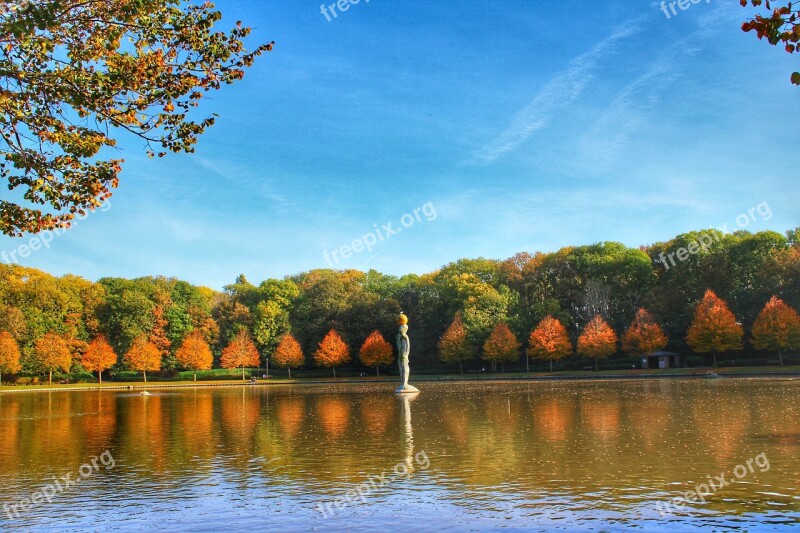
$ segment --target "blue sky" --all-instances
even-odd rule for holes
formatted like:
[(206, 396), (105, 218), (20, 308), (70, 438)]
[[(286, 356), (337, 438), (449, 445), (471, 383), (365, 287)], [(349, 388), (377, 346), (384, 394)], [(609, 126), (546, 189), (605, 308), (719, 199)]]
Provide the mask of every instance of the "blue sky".
[[(658, 3), (626, 1), (584, 2), (362, 0), (328, 22), (317, 1), (218, 1), (226, 26), (240, 19), (254, 28), (252, 42), (277, 41), (274, 51), (260, 58), (240, 83), (222, 89), (204, 102), (204, 110), (221, 116), (199, 143), (196, 153), (149, 160), (139, 142), (127, 139), (121, 143), (126, 164), (108, 210), (96, 212), (19, 263), (57, 274), (74, 273), (85, 277), (167, 275), (219, 289), (242, 272), (253, 282), (321, 267), (376, 269), (390, 274), (425, 273), (461, 257), (506, 258), (519, 251), (553, 251), (563, 246), (613, 240), (633, 246), (664, 240), (684, 231), (727, 225), (728, 229), (784, 231), (800, 224), (800, 184), (793, 138), (783, 133), (800, 120), (800, 90), (787, 81), (799, 60), (738, 29), (748, 13), (736, 1), (704, 0), (667, 19)], [(364, 236), (389, 223), (403, 231), (380, 240)], [(355, 240), (377, 242), (369, 250), (340, 253)], [(11, 251), (30, 240), (1, 237), (0, 250)]]

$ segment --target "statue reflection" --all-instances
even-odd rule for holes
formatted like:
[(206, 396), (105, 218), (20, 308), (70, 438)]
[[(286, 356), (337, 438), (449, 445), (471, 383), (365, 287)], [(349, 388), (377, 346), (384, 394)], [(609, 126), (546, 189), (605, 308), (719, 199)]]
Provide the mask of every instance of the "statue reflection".
[(408, 392), (395, 395), (401, 404), (401, 441), (404, 453), (404, 459), (409, 475), (414, 469), (414, 450), (413, 429), (411, 419), (411, 408), (410, 404), (419, 396), (419, 392)]

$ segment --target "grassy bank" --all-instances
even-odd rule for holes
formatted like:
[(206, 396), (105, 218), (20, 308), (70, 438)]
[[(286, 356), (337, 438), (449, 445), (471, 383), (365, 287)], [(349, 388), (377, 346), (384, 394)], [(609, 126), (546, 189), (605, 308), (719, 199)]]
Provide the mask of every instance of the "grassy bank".
[[(630, 369), (626, 370), (540, 372), (532, 373), (497, 373), (434, 375), (427, 374), (412, 375), (412, 382), (442, 382), (475, 381), (520, 380), (542, 381), (557, 380), (634, 379), (648, 379), (694, 377), (705, 377), (711, 370), (722, 377), (753, 377), (800, 376), (800, 365), (781, 367), (770, 366), (752, 367), (700, 368), (685, 369), (680, 368), (657, 370)], [(133, 390), (206, 387), (252, 386), (252, 382), (228, 378), (224, 380), (218, 379), (192, 381), (191, 379), (178, 379), (142, 382), (144, 381), (112, 381), (101, 384), (94, 383), (22, 385), (2, 385), (0, 392), (6, 392), (76, 390)], [(397, 381), (397, 376), (365, 376), (363, 377), (318, 377), (293, 379), (281, 378), (259, 379), (254, 385), (287, 385), (349, 383), (393, 383)]]

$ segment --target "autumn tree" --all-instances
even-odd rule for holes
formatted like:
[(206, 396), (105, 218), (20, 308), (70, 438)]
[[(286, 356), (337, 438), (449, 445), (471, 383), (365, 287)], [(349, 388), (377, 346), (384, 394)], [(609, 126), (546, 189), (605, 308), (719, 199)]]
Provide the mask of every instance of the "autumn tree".
[(147, 371), (157, 371), (161, 369), (161, 353), (157, 347), (149, 341), (146, 335), (141, 335), (135, 339), (133, 344), (124, 357), (124, 363), (126, 367), (132, 370), (142, 371), (145, 384), (147, 381)]
[(595, 315), (584, 328), (578, 339), (577, 345), (577, 349), (580, 354), (589, 357), (593, 357), (595, 361), (595, 371), (598, 371), (598, 360), (609, 356), (616, 352), (617, 346), (617, 335), (604, 319), (599, 315)]
[(668, 340), (661, 327), (655, 320), (653, 316), (644, 308), (640, 308), (637, 312), (631, 324), (622, 337), (621, 348), (627, 353), (631, 355), (642, 355), (654, 352), (663, 348), (667, 345)]
[(350, 361), (350, 349), (338, 333), (332, 328), (320, 343), (314, 354), (315, 361), (318, 366), (329, 367), (333, 369), (333, 376), (336, 378), (335, 367), (346, 362)]
[(756, 348), (762, 350), (777, 351), (779, 358), (780, 365), (784, 366), (782, 355), (783, 350), (800, 348), (800, 316), (797, 311), (775, 296), (772, 296), (758, 315), (751, 328), (751, 344)]
[(198, 329), (194, 329), (185, 339), (176, 352), (175, 356), (179, 364), (185, 368), (193, 371), (193, 380), (196, 381), (198, 370), (206, 370), (211, 369), (213, 362), (213, 355), (210, 346), (205, 340), (203, 332)]
[[(741, 28), (745, 32), (755, 31), (759, 40), (766, 38), (772, 46), (782, 45), (785, 51), (791, 54), (798, 51), (800, 36), (800, 2), (795, 0), (776, 0), (772, 2), (759, 0), (750, 0), (750, 4), (755, 8), (765, 4), (766, 9), (772, 11), (765, 16), (758, 14), (743, 23)], [(790, 78), (791, 84), (800, 85), (800, 72), (793, 72)], [(746, 7), (749, 0), (740, 0), (740, 6)], [(782, 1), (787, 4), (772, 8)]]
[(20, 351), (16, 340), (12, 334), (4, 330), (0, 334), (0, 386), (2, 383), (2, 373), (16, 373), (21, 370), (20, 359)]
[(49, 2), (26, 2), (26, 9), (4, 10), (0, 22), (0, 40), (4, 51), (0, 58), (3, 86), (0, 103), (4, 118), (0, 123), (1, 152), (0, 175), (13, 193), (7, 198), (25, 198), (26, 202), (0, 201), (0, 233), (15, 235), (68, 226), (75, 215), (99, 206), (117, 185), (123, 160), (106, 158), (103, 148), (116, 146), (115, 132), (131, 134), (147, 143), (150, 155), (193, 151), (199, 136), (214, 123), (214, 117), (195, 118), (195, 110), (205, 93), (239, 80), (257, 55), (272, 48), (272, 42), (248, 52), (242, 41), (251, 31), (239, 23), (227, 33), (213, 30), (214, 24), (222, 18), (211, 2), (193, 3), (170, 0), (135, 2), (124, 0), (93, 1), (61, 0)]
[(517, 338), (509, 328), (507, 324), (503, 322), (498, 322), (492, 330), (489, 336), (483, 345), (483, 359), (491, 362), (495, 371), (497, 362), (501, 362), (501, 371), (504, 371), (504, 363), (507, 361), (515, 361), (519, 358), (521, 345)]
[(368, 367), (376, 367), (376, 373), (379, 377), (379, 364), (391, 365), (394, 361), (393, 348), (384, 338), (378, 330), (374, 330), (367, 338), (360, 349), (359, 354), (359, 358), (362, 364)]
[(249, 334), (245, 329), (241, 329), (222, 352), (220, 363), (223, 368), (229, 369), (242, 367), (242, 379), (245, 380), (245, 367), (258, 367), (260, 362), (260, 356), (258, 350)]
[(548, 314), (537, 326), (531, 333), (528, 342), (527, 354), (536, 359), (544, 359), (549, 361), (550, 367), (550, 372), (553, 372), (553, 361), (567, 357), (572, 353), (573, 348), (565, 327), (559, 320)]
[(168, 323), (164, 313), (164, 305), (157, 305), (153, 311), (153, 326), (148, 338), (148, 341), (158, 349), (162, 359), (162, 367), (166, 369), (170, 369), (174, 368), (174, 360), (171, 360), (170, 353), (171, 342), (168, 337), (166, 330)]
[(293, 335), (286, 333), (280, 340), (273, 354), (273, 360), (279, 367), (287, 368), (289, 377), (291, 380), (291, 369), (296, 368), (304, 364), (305, 360), (300, 344)]
[(65, 373), (69, 372), (72, 362), (72, 356), (68, 342), (62, 336), (52, 332), (49, 332), (36, 341), (34, 346), (33, 355), (36, 367), (48, 372), (48, 382), (52, 385), (52, 374), (54, 370), (60, 370)]
[(686, 340), (694, 352), (703, 353), (713, 352), (713, 367), (717, 366), (717, 353), (732, 350), (738, 350), (742, 348), (743, 327), (737, 322), (736, 318), (723, 299), (718, 298), (714, 292), (709, 289), (705, 293), (703, 298), (696, 308), (693, 320), (688, 330)]
[(461, 375), (463, 373), (463, 361), (473, 358), (473, 351), (469, 343), (463, 321), (460, 313), (456, 313), (453, 321), (443, 334), (438, 344), (439, 352), (441, 360), (447, 362), (458, 362)]
[(110, 344), (104, 336), (99, 335), (89, 343), (87, 348), (80, 361), (82, 366), (89, 371), (98, 373), (98, 381), (102, 384), (102, 372), (117, 363), (117, 355)]

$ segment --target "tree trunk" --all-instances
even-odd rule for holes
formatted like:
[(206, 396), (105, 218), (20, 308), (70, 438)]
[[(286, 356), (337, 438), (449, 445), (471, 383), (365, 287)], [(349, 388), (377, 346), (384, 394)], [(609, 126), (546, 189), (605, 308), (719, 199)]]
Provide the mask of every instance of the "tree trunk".
[(713, 368), (717, 368), (717, 363), (716, 350), (714, 350), (713, 353)]
[(243, 365), (242, 370), (242, 378), (244, 382), (245, 380), (245, 369)]
[(595, 369), (593, 370), (598, 371), (598, 359), (600, 358), (596, 357), (595, 358)]
[(504, 374), (504, 361), (501, 361), (501, 374)]
[(778, 350), (779, 362), (781, 367), (785, 365), (784, 364), (782, 357), (782, 350)]
[(147, 383), (147, 381), (146, 370), (143, 370), (144, 382)]
[(526, 352), (526, 373), (528, 373), (530, 372), (529, 365), (529, 357)]
[(332, 367), (333, 373), (333, 377), (335, 378), (336, 376), (335, 367)]
[(288, 376), (290, 380), (291, 378), (291, 367), (288, 367)]
[(380, 375), (379, 370), (379, 366), (376, 365), (376, 373), (379, 378)]
[(459, 366), (461, 375), (462, 374), (464, 373), (463, 368), (463, 364), (461, 360), (459, 360)]
[(2, 372), (0, 372), (0, 385), (2, 385)]
[(549, 361), (550, 369), (551, 374), (553, 371), (553, 362), (551, 358)]
[(98, 376), (99, 384), (102, 384), (102, 371), (98, 371)]
[(52, 371), (53, 370), (49, 371), (49, 385), (52, 385)]
[(197, 372), (195, 369), (193, 376), (193, 381), (197, 382)]

